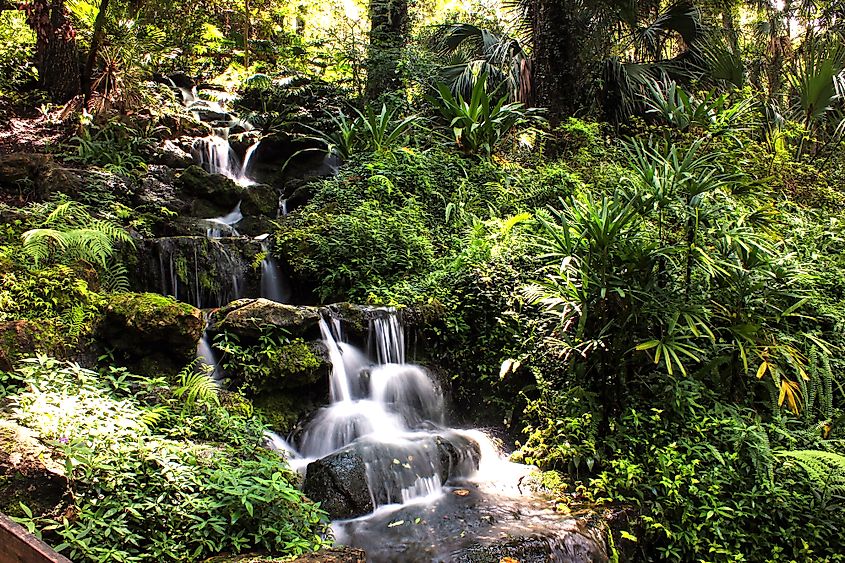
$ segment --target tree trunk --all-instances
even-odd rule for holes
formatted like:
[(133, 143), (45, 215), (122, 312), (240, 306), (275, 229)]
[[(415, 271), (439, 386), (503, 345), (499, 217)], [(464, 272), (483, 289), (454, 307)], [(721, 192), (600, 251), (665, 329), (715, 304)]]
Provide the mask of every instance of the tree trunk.
[(402, 50), (406, 43), (408, 32), (408, 5), (407, 0), (370, 0), (369, 11), (371, 26), (369, 38), (367, 83), (366, 88), (366, 97), (371, 100), (386, 92), (398, 90), (401, 85), (401, 80), (397, 73), (398, 63)]
[(250, 0), (244, 0), (244, 67), (248, 69), (250, 62), (250, 53), (249, 49), (250, 31)]
[(567, 0), (530, 0), (528, 13), (533, 39), (532, 83), (535, 90), (534, 98), (537, 105), (548, 109), (548, 118), (552, 124), (556, 124), (566, 117), (575, 113), (578, 108), (582, 106), (582, 97), (586, 89), (584, 83), (591, 78), (585, 75), (582, 66), (579, 61), (581, 48), (573, 5)]
[(93, 33), (88, 55), (82, 78), (82, 86), (85, 97), (86, 104), (90, 100), (92, 93), (92, 80), (93, 70), (99, 47), (102, 41), (107, 13), (109, 0), (101, 0), (99, 11), (95, 20)]
[(71, 23), (64, 5), (64, 0), (34, 0), (25, 6), (28, 23), (36, 33), (36, 61), (39, 77), (40, 86), (47, 91), (55, 102), (63, 103), (80, 93), (80, 75), (78, 51), (75, 39), (76, 33)]

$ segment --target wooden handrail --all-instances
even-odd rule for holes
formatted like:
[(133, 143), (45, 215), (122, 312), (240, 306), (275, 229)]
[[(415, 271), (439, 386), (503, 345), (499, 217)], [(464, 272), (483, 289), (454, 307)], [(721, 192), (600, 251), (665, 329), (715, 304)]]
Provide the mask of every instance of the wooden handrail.
[(71, 563), (70, 560), (56, 552), (49, 546), (4, 514), (0, 512), (0, 562), (5, 563)]

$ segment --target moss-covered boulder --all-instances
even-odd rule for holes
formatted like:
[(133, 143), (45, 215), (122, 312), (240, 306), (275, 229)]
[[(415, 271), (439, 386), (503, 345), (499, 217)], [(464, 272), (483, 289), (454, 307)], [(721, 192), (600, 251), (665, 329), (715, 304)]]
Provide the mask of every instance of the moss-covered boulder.
[(55, 514), (62, 505), (68, 492), (68, 482), (61, 463), (53, 459), (49, 451), (32, 431), (11, 421), (0, 419), (0, 512), (14, 516), (23, 515), (20, 503), (24, 504), (35, 514)]
[(310, 413), (316, 410), (321, 404), (325, 403), (325, 396), (320, 397), (306, 388), (296, 391), (288, 391), (266, 392), (260, 394), (253, 399), (253, 404), (255, 408), (262, 416), (273, 431), (283, 435), (288, 435), (294, 431), (297, 423)]
[(228, 212), (241, 202), (241, 210), (245, 216), (261, 215), (275, 217), (278, 206), (278, 196), (271, 186), (260, 184), (241, 186), (229, 178), (219, 174), (211, 174), (198, 165), (192, 165), (185, 169), (177, 178), (177, 184), (184, 193), (195, 198), (192, 207), (193, 215), (211, 217)]
[(231, 303), (215, 311), (210, 318), (210, 327), (213, 333), (226, 332), (232, 332), (247, 338), (257, 338), (266, 327), (273, 326), (283, 329), (292, 337), (301, 337), (307, 339), (314, 339), (320, 336), (319, 325), (320, 314), (318, 307), (288, 305), (261, 298), (257, 299), (242, 299)]
[(143, 373), (171, 373), (178, 370), (187, 362), (195, 357), (198, 343), (203, 331), (202, 311), (192, 306), (154, 293), (122, 293), (113, 295), (105, 306), (96, 331), (97, 338), (102, 345), (113, 350), (118, 358)]

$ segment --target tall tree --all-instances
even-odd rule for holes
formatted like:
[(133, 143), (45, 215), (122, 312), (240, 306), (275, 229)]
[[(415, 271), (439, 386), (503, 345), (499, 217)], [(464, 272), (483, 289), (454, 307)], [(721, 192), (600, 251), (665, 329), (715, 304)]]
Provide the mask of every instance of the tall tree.
[(401, 86), (401, 81), (397, 72), (399, 59), (403, 48), (407, 44), (409, 24), (407, 0), (370, 0), (369, 13), (371, 24), (369, 39), (366, 97), (370, 99), (374, 99), (384, 92), (396, 90)]
[(79, 59), (76, 41), (76, 33), (63, 0), (33, 0), (23, 6), (27, 14), (27, 22), (36, 33), (36, 63), (41, 87), (46, 90), (55, 102), (64, 102), (80, 93), (80, 76)]
[(93, 33), (85, 66), (83, 71), (82, 82), (83, 92), (87, 103), (90, 99), (92, 94), (92, 80), (93, 70), (97, 56), (99, 47), (105, 34), (105, 26), (109, 2), (109, 0), (101, 0), (99, 10), (95, 20)]

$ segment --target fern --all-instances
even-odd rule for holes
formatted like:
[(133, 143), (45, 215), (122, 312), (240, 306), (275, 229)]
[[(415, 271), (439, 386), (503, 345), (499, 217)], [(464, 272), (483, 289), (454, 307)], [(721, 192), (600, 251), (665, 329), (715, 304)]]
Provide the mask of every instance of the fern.
[(210, 370), (198, 358), (187, 365), (178, 375), (180, 386), (173, 391), (176, 397), (184, 397), (184, 404), (183, 413), (189, 410), (196, 404), (207, 404), (211, 403), (220, 406), (217, 383), (210, 377)]
[(821, 493), (824, 499), (829, 500), (831, 496), (839, 496), (845, 493), (845, 456), (837, 453), (817, 450), (790, 450), (778, 452), (776, 456), (791, 460), (804, 469), (808, 475), (812, 486)]

